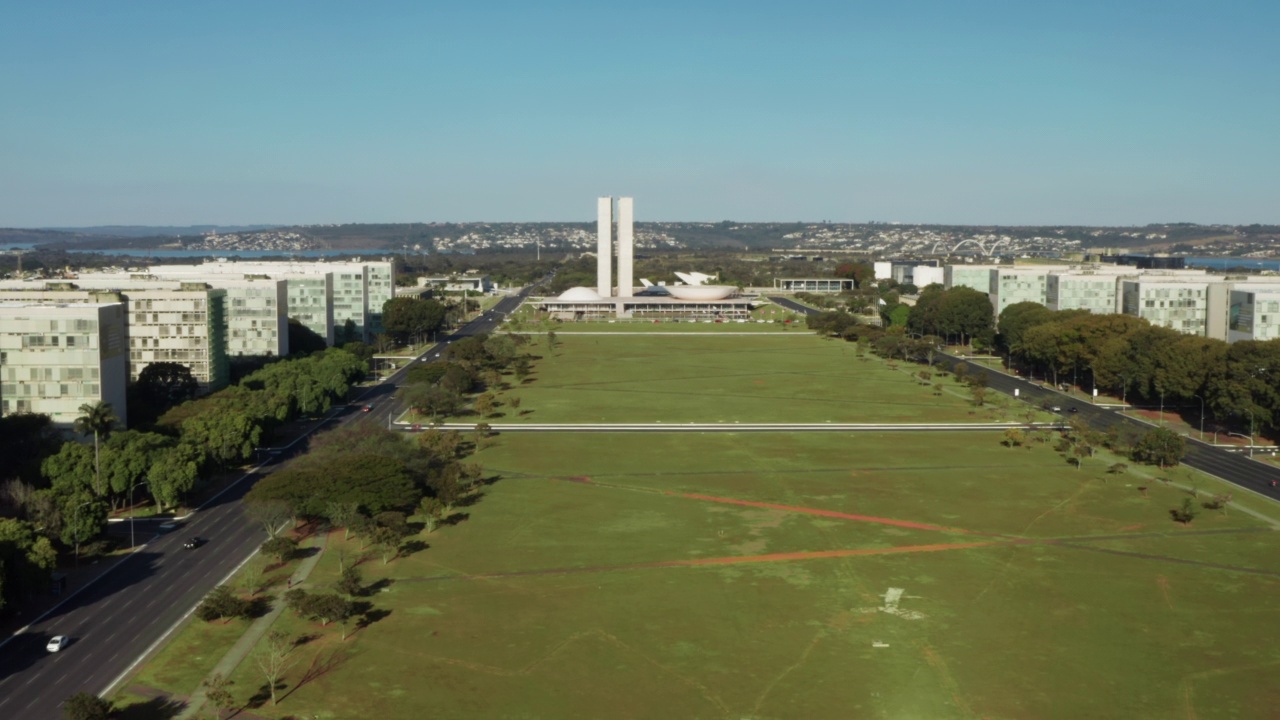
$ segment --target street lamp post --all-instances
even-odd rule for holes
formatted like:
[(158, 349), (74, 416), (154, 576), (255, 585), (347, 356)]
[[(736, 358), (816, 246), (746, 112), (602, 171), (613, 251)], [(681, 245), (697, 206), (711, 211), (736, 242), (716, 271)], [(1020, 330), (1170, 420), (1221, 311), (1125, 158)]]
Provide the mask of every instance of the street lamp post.
[(73, 514), (73, 521), (75, 533), (74, 535), (75, 543), (75, 566), (78, 567), (78, 558), (80, 542), (80, 527), (78, 523), (78, 517), (80, 509), (88, 505), (93, 504), (97, 500), (89, 500), (75, 507)]
[(1192, 394), (1201, 402), (1200, 426), (1199, 433), (1201, 442), (1203, 442), (1204, 434), (1205, 406), (1204, 398), (1196, 394)]
[(1163, 426), (1163, 416), (1164, 396), (1164, 392), (1161, 390), (1160, 397), (1159, 422), (1160, 425)]
[(135, 508), (133, 504), (133, 491), (140, 485), (145, 485), (149, 481), (143, 480), (132, 485), (129, 490), (129, 501), (130, 513), (129, 517), (130, 523), (130, 547), (132, 550), (135, 546)]

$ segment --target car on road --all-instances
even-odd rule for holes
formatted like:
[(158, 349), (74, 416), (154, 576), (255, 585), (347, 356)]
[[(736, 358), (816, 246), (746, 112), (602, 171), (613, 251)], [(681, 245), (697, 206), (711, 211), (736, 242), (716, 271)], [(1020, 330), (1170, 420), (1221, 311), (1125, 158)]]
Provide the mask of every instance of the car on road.
[(362, 412), (371, 412), (373, 406), (369, 405), (363, 405), (361, 409)]
[(58, 635), (49, 640), (46, 646), (46, 650), (49, 652), (58, 652), (69, 644), (69, 636)]
[(1062, 409), (1059, 405), (1054, 405), (1049, 408), (1052, 412), (1057, 413), (1061, 413)]
[(183, 545), (183, 549), (194, 549), (199, 547), (203, 542), (202, 538), (196, 537), (192, 537), (185, 541)]
[(1079, 408), (1075, 406), (1070, 406), (1067, 411), (1070, 413), (1077, 413), (1079, 410)]

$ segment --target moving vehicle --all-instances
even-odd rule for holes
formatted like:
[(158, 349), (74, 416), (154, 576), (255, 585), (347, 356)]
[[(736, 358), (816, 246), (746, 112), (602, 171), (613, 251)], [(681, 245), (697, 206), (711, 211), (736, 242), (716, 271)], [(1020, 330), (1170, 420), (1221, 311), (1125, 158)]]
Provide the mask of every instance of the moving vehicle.
[(361, 409), (362, 412), (371, 412), (372, 406), (370, 405), (363, 405)]
[(49, 652), (57, 652), (66, 647), (69, 643), (69, 637), (61, 635), (57, 635), (50, 639), (47, 644), (45, 649)]
[(204, 542), (198, 537), (192, 537), (185, 541), (183, 545), (184, 549), (194, 549), (200, 546)]

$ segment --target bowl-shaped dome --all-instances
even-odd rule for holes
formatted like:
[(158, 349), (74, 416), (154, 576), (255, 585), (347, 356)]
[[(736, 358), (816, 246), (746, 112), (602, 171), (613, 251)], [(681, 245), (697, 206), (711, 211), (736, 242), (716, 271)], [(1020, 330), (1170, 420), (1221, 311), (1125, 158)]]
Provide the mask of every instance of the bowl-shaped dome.
[(685, 300), (720, 300), (729, 297), (737, 289), (732, 286), (711, 286), (701, 285), (697, 286), (678, 285), (665, 287), (673, 298)]
[(597, 302), (603, 299), (596, 291), (590, 288), (580, 286), (571, 288), (558, 296), (558, 299), (564, 301), (589, 302)]

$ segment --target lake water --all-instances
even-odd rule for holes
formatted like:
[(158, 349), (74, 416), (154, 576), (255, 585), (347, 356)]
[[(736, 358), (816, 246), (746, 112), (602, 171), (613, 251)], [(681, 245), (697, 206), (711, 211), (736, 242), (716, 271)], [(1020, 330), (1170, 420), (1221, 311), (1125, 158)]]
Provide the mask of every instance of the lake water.
[(1216, 270), (1224, 270), (1232, 268), (1247, 268), (1251, 270), (1263, 270), (1280, 271), (1280, 260), (1274, 259), (1240, 258), (1230, 257), (1186, 257), (1186, 263), (1187, 267), (1198, 267)]
[(235, 257), (242, 258), (295, 257), (317, 258), (322, 257), (357, 256), (373, 258), (387, 255), (386, 251), (366, 250), (302, 250), (296, 251), (274, 250), (229, 250), (121, 249), (105, 249), (103, 250), (68, 250), (74, 253), (95, 253), (107, 255), (161, 258)]

